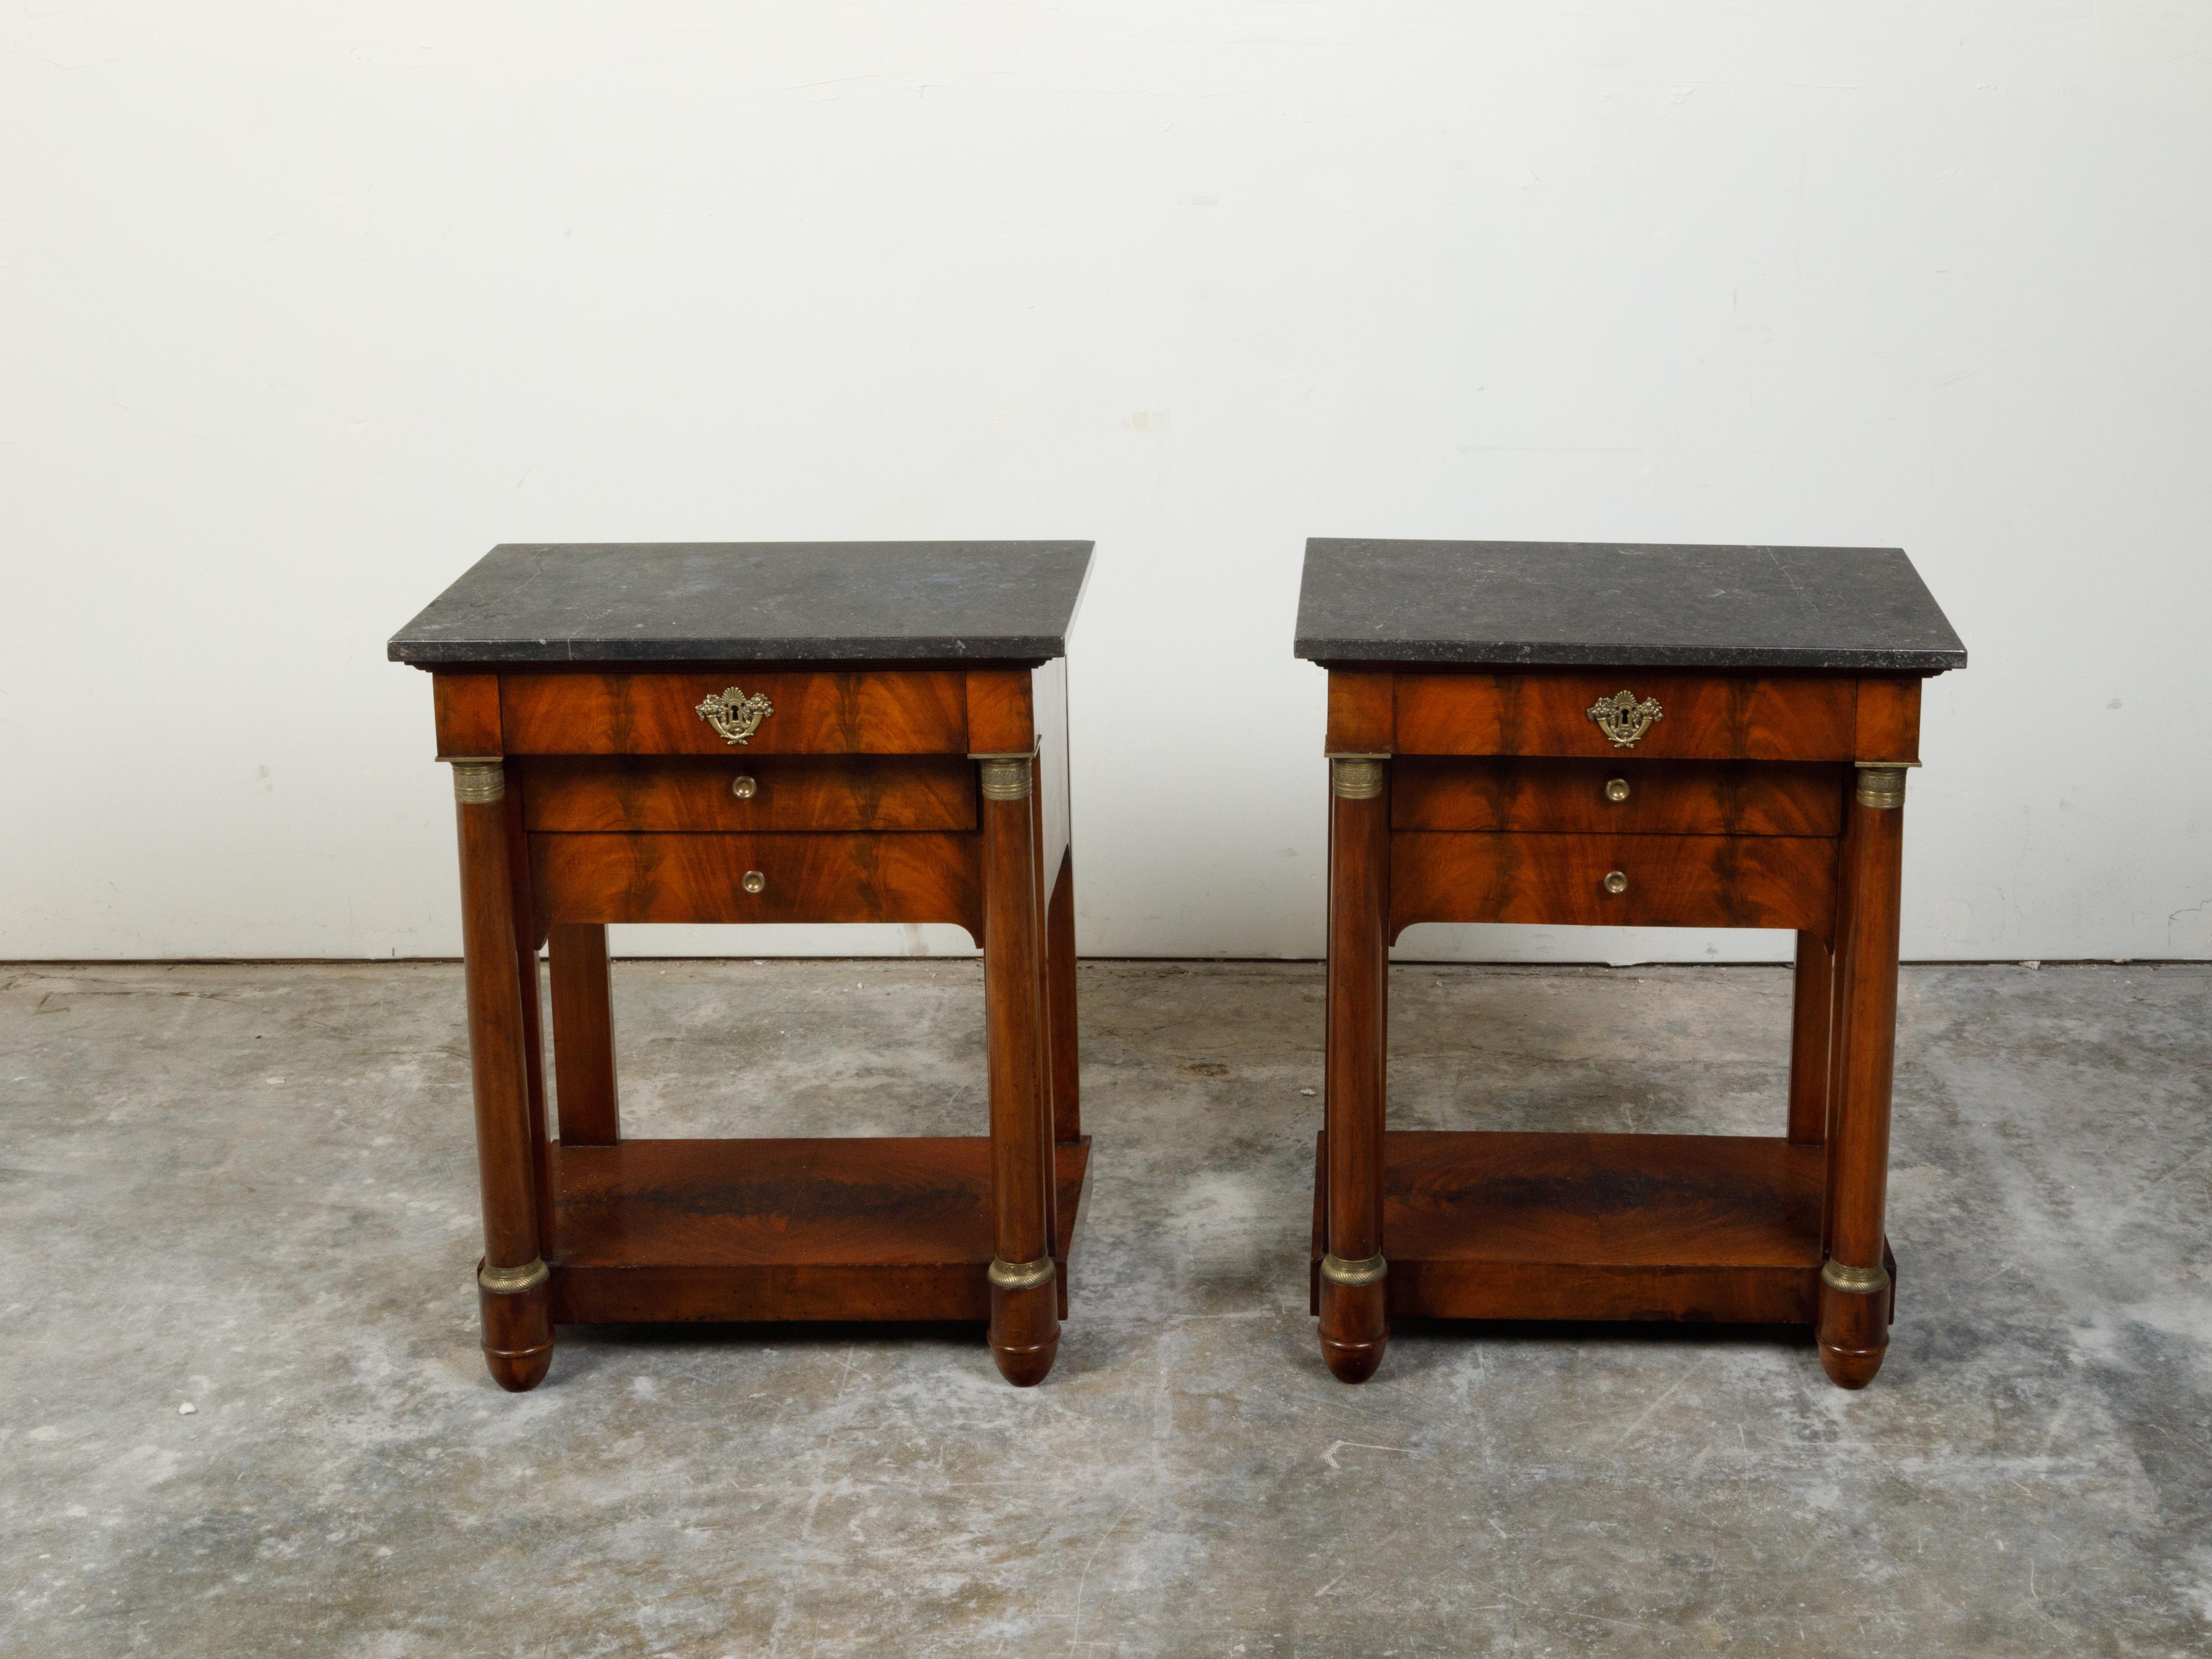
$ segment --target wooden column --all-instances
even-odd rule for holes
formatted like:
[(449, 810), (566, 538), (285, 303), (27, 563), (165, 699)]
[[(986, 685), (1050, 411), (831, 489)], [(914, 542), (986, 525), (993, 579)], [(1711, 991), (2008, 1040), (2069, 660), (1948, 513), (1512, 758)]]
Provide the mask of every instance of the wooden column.
[(1831, 1066), (1831, 1020), (1834, 958), (1827, 945), (1818, 933), (1799, 931), (1796, 935), (1787, 1127), (1787, 1139), (1793, 1145), (1820, 1145), (1826, 1139), (1829, 1101), (1829, 1076)]
[(1033, 757), (979, 756), (984, 859), (984, 965), (994, 1258), (988, 1269), (991, 1309), (988, 1340), (1000, 1373), (1017, 1387), (1039, 1383), (1054, 1364), (1060, 1331), (1050, 1232), (1052, 1139), (1044, 1090), (1042, 932), (1032, 805)]
[(1837, 1097), (1830, 1129), (1827, 1233), (1829, 1255), (1821, 1274), (1817, 1333), (1821, 1360), (1832, 1382), (1849, 1389), (1864, 1387), (1879, 1371), (1887, 1347), (1892, 1282), (1884, 1263), (1886, 1187), (1896, 1023), (1902, 813), (1905, 773), (1903, 766), (1860, 764), (1844, 836), (1847, 906), (1840, 916)]
[(542, 1258), (526, 1042), (529, 1026), (522, 1005), (516, 908), (509, 854), (503, 768), (495, 758), (458, 758), (453, 761), (459, 830), (465, 970), (485, 1243), (477, 1278), (487, 1368), (501, 1388), (518, 1392), (534, 1388), (546, 1376), (553, 1346), (547, 1267)]
[(1046, 942), (1052, 1052), (1051, 1061), (1054, 1139), (1071, 1145), (1082, 1138), (1079, 1102), (1073, 882), (1071, 848), (1063, 857), (1046, 910)]
[(550, 957), (556, 1110), (562, 1142), (572, 1146), (613, 1146), (619, 1141), (619, 1115), (611, 1025), (607, 931), (604, 923), (567, 923), (550, 927)]
[(1388, 1338), (1386, 1273), (1382, 1238), (1383, 1137), (1386, 1089), (1387, 933), (1389, 833), (1387, 757), (1332, 757), (1325, 1055), (1325, 1126), (1328, 1245), (1320, 1268), (1320, 1340), (1325, 1362), (1340, 1382), (1361, 1382), (1376, 1372)]

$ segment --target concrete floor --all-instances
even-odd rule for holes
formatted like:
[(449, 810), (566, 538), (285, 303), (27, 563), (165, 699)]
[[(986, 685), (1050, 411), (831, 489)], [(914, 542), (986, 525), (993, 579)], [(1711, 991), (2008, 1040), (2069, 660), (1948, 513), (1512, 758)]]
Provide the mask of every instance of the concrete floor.
[[(1887, 1370), (1863, 1395), (1831, 1389), (1805, 1340), (1776, 1333), (1401, 1327), (1377, 1381), (1346, 1389), (1319, 1364), (1304, 1290), (1322, 979), (1316, 967), (1100, 965), (1082, 973), (1085, 1108), (1097, 1146), (1059, 1369), (1036, 1391), (1005, 1388), (972, 1329), (566, 1330), (547, 1386), (526, 1398), (497, 1393), (478, 1360), (470, 1267), (478, 1248), (459, 970), (447, 966), (15, 969), (1, 977), (0, 1650), (10, 1655), (2205, 1655), (2212, 1632), (2212, 969), (1930, 968), (1905, 976), (1892, 1209), (1902, 1303)], [(1778, 969), (1403, 969), (1394, 975), (1394, 1121), (1774, 1133), (1781, 1117), (1788, 977)], [(627, 1124), (639, 1133), (967, 1132), (980, 1125), (980, 981), (967, 963), (624, 964), (617, 974)]]

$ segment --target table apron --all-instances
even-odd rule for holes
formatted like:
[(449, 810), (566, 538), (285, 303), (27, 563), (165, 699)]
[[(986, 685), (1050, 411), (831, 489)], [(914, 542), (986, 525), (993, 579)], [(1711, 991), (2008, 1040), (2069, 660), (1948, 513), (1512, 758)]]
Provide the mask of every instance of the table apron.
[[(969, 750), (968, 676), (958, 671), (752, 672), (742, 664), (703, 670), (657, 673), (575, 672), (501, 674), (499, 690), (505, 750), (510, 754), (593, 755), (925, 754), (963, 755)], [(771, 708), (739, 742), (726, 737), (699, 710), (701, 704), (733, 690), (765, 699)]]

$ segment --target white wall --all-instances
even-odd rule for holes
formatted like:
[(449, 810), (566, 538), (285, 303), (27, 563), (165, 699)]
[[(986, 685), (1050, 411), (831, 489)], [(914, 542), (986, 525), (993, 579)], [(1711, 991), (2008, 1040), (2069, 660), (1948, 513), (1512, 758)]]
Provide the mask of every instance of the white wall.
[[(2212, 700), (2205, 690), (2212, 588), (2212, 8), (2125, 0), (1854, 4), (1175, 0), (566, 4), (9, 3), (0, 13), (0, 957), (450, 954), (458, 942), (448, 780), (434, 764), (426, 678), (383, 660), (383, 638), (497, 539), (1093, 537), (1099, 559), (1072, 662), (1083, 948), (1105, 954), (1314, 955), (1321, 944), (1322, 676), (1288, 654), (1303, 538), (1309, 533), (1903, 544), (1971, 647), (1972, 667), (1932, 686), (1909, 819), (1905, 949), (1923, 957), (2212, 957)], [(1771, 952), (1774, 936), (1430, 933), (1421, 953)]]

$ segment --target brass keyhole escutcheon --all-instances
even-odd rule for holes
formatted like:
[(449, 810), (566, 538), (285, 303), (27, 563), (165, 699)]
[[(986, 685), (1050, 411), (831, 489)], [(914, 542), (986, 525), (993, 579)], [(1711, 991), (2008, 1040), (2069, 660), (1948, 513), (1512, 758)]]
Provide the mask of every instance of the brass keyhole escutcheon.
[(1604, 787), (1605, 798), (1610, 802), (1616, 804), (1626, 802), (1629, 798), (1632, 792), (1626, 779), (1614, 778), (1608, 781)]
[(775, 712), (771, 700), (762, 691), (747, 696), (739, 686), (732, 685), (719, 694), (711, 694), (696, 706), (694, 712), (730, 744), (746, 744), (764, 720)]
[(1616, 870), (1609, 872), (1603, 878), (1601, 884), (1605, 891), (1616, 896), (1625, 893), (1628, 886), (1628, 879), (1623, 872)]
[(756, 778), (747, 775), (738, 775), (731, 781), (731, 793), (738, 799), (751, 799), (758, 793), (758, 785)]
[(748, 895), (758, 895), (765, 890), (766, 879), (764, 873), (757, 870), (746, 872), (741, 880), (742, 888)]
[(1634, 693), (1626, 688), (1611, 698), (1601, 697), (1586, 713), (1615, 747), (1632, 748), (1664, 714), (1660, 704), (1652, 698), (1638, 699)]

